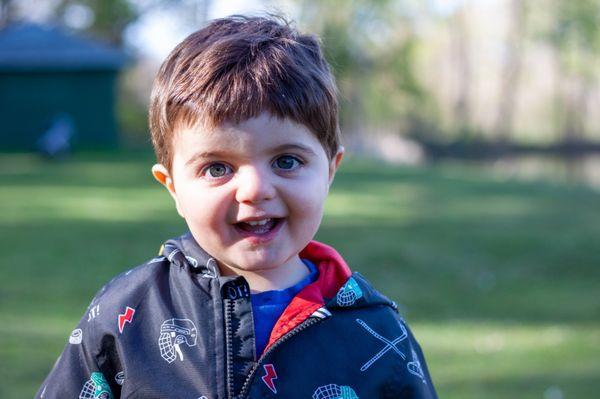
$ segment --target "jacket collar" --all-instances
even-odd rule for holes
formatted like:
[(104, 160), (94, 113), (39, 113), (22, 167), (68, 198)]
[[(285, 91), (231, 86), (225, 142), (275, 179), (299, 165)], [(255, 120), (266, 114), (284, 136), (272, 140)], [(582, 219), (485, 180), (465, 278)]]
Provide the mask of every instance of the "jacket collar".
[[(311, 285), (317, 283), (319, 298), (332, 298), (352, 273), (343, 258), (331, 247), (316, 241), (312, 241), (299, 253), (300, 257), (311, 261), (319, 268), (319, 279)], [(193, 272), (200, 273), (209, 277), (220, 278), (220, 273), (215, 259), (199, 246), (190, 231), (182, 236), (169, 240), (163, 244), (160, 254), (169, 260), (172, 264), (181, 268), (186, 268)]]
[[(320, 308), (325, 306), (331, 309), (353, 308), (380, 305), (390, 306), (396, 308), (394, 303), (371, 287), (369, 283), (358, 273), (352, 273), (345, 261), (337, 251), (328, 245), (312, 240), (299, 254), (301, 258), (310, 260), (316, 265), (319, 271), (318, 279), (304, 288), (291, 302), (280, 317), (272, 331), (267, 347), (305, 320)], [(216, 260), (199, 246), (189, 231), (180, 237), (169, 240), (162, 247), (161, 254), (169, 260), (172, 265), (187, 269), (192, 273), (199, 273), (202, 277), (213, 278), (221, 278)]]
[(276, 323), (271, 333), (267, 348), (280, 338), (305, 320), (326, 303), (331, 297), (335, 296), (338, 291), (351, 276), (351, 272), (348, 266), (341, 256), (331, 247), (316, 241), (312, 241), (299, 253), (300, 257), (312, 261), (317, 267), (319, 271), (319, 276), (317, 280), (304, 288), (301, 292), (296, 295), (280, 317)]

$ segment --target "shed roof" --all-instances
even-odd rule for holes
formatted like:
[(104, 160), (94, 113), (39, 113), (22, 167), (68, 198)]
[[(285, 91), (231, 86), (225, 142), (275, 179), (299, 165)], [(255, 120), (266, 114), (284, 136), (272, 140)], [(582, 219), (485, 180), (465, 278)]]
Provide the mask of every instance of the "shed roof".
[(126, 58), (123, 52), (98, 41), (79, 37), (55, 27), (39, 25), (30, 23), (14, 23), (0, 30), (0, 69), (39, 70), (53, 69), (70, 70), (80, 70), (119, 69), (125, 64)]

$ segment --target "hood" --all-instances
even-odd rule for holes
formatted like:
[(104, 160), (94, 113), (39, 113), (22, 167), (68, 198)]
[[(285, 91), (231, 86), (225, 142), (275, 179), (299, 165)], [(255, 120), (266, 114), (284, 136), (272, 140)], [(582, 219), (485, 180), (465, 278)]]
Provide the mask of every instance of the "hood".
[(181, 236), (168, 240), (161, 247), (159, 254), (169, 260), (172, 266), (186, 269), (191, 273), (198, 273), (205, 277), (218, 278), (220, 275), (216, 259), (211, 256), (198, 245), (190, 232)]
[(313, 283), (304, 288), (292, 301), (278, 320), (271, 334), (267, 348), (280, 338), (318, 310), (324, 307), (330, 310), (357, 308), (382, 305), (397, 308), (395, 304), (377, 291), (358, 273), (352, 273), (344, 260), (336, 250), (325, 244), (312, 240), (300, 253), (300, 257), (312, 261), (317, 267), (319, 271), (319, 278)]

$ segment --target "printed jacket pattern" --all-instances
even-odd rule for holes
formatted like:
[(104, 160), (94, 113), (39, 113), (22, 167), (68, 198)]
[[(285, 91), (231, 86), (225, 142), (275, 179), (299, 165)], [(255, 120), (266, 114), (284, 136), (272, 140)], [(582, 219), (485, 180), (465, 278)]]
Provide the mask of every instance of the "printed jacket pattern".
[(200, 248), (189, 233), (164, 244), (160, 256), (118, 276), (100, 290), (77, 327), (70, 336), (63, 352), (37, 393), (37, 398), (54, 399), (168, 398), (187, 399), (240, 399), (245, 398), (318, 399), (437, 398), (420, 348), (403, 319), (398, 314), (395, 304), (372, 288), (359, 273), (352, 273), (340, 255), (330, 247), (313, 241), (299, 255), (312, 261), (319, 269), (318, 280), (304, 288), (292, 301), (275, 325), (266, 349), (260, 358), (256, 358), (249, 286), (243, 277), (219, 275), (216, 261)]

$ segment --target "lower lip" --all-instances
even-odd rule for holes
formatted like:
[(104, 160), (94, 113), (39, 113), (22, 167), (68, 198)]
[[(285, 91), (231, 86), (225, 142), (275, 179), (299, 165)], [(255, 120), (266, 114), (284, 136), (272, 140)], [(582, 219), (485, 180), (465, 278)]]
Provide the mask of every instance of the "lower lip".
[(258, 234), (241, 229), (234, 225), (235, 230), (245, 239), (254, 244), (263, 244), (273, 240), (285, 222), (285, 219), (279, 219), (278, 223), (274, 227), (274, 228), (267, 232), (262, 234)]

